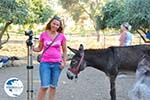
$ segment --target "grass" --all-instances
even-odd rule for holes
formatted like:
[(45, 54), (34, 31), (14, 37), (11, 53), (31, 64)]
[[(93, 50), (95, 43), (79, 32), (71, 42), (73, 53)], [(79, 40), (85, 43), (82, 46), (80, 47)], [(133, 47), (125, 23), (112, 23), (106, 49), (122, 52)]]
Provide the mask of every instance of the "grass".
[[(73, 48), (79, 49), (78, 48), (80, 44), (83, 44), (85, 49), (92, 48), (105, 48), (111, 46), (115, 46), (119, 45), (118, 39), (119, 37), (118, 35), (110, 36), (106, 36), (105, 39), (102, 35), (100, 38), (100, 40), (98, 43), (97, 40), (96, 36), (85, 36), (83, 37), (75, 35), (66, 35), (67, 37), (67, 45)], [(14, 35), (14, 34), (10, 36), (10, 39), (8, 43), (4, 45), (2, 49), (0, 49), (0, 55), (9, 56), (15, 56), (13, 55), (20, 57), (26, 57), (27, 55), (27, 50), (26, 41), (28, 38), (28, 36), (20, 35)], [(144, 43), (139, 37), (135, 35), (133, 42), (133, 44), (140, 44)], [(70, 53), (69, 49), (68, 52), (69, 53)]]

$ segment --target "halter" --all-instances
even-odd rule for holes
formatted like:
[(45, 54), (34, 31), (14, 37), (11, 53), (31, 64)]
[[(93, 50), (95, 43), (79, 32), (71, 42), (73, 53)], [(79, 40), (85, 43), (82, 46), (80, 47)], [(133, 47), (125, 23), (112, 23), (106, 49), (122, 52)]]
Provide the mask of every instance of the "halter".
[(84, 58), (84, 53), (83, 53), (79, 62), (77, 66), (72, 68), (69, 68), (67, 69), (76, 75), (78, 75), (80, 71), (79, 70), (81, 64)]

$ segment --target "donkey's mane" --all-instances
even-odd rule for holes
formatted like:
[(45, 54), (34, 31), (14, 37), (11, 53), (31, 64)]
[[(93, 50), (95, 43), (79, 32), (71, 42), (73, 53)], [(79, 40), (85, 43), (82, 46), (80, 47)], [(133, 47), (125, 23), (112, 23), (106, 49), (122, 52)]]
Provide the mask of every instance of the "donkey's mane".
[[(139, 49), (139, 45), (134, 45), (130, 46), (111, 46), (107, 48), (103, 48), (93, 49), (86, 49), (85, 50), (84, 49), (85, 53), (93, 55), (100, 55), (101, 54), (102, 55), (107, 53), (115, 49), (129, 48), (129, 49), (134, 48), (136, 49), (138, 47)], [(143, 46), (148, 46), (145, 44), (143, 44)], [(141, 44), (140, 46), (142, 46)], [(149, 44), (149, 46), (150, 46), (150, 45)], [(128, 49), (126, 49), (126, 50), (127, 50)]]
[(85, 53), (94, 55), (101, 54), (108, 52), (108, 50), (111, 50), (108, 48), (103, 48), (101, 49), (85, 49)]
[[(94, 54), (110, 51), (108, 50), (119, 48), (117, 49), (121, 48), (119, 49), (124, 48), (135, 48), (139, 47), (139, 45), (130, 45), (132, 46), (111, 46), (107, 48), (103, 48), (93, 49), (85, 49), (86, 54), (87, 53)], [(147, 46), (147, 44), (142, 44), (144, 45), (143, 46)], [(141, 47), (143, 45), (140, 45)], [(149, 46), (150, 46), (150, 45), (149, 44)]]

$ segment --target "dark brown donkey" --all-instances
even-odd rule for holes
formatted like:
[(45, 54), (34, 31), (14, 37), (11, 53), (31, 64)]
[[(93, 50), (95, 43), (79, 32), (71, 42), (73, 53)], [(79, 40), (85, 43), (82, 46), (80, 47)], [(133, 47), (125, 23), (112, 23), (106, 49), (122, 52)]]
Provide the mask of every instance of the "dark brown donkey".
[(116, 100), (116, 92), (115, 83), (116, 77), (118, 74), (118, 72), (122, 70), (122, 71), (126, 70), (127, 71), (136, 71), (136, 70), (138, 63), (141, 59), (143, 55), (143, 51), (148, 50), (150, 50), (150, 45), (138, 45), (122, 47), (109, 47), (105, 49), (86, 49), (84, 50), (82, 43), (79, 48), (79, 50), (68, 47), (75, 55), (73, 56), (71, 60), (70, 67), (69, 67), (67, 72), (67, 76), (69, 79), (73, 79), (74, 78), (73, 75), (78, 75), (80, 71), (84, 70), (87, 67), (92, 67), (104, 72), (109, 78), (110, 80), (110, 92), (111, 100)]

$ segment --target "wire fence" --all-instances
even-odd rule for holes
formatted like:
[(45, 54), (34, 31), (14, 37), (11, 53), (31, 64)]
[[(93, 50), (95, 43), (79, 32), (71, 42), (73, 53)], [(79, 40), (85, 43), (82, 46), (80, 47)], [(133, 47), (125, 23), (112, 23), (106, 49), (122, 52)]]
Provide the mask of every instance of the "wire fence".
[[(100, 36), (100, 41), (97, 41), (97, 37), (95, 36), (90, 35), (86, 36), (72, 35), (67, 35), (68, 45), (75, 48), (79, 47), (80, 44), (83, 44), (85, 48), (106, 48), (110, 46), (119, 46), (119, 35), (110, 35)], [(145, 44), (141, 37), (137, 34), (134, 34), (133, 38), (132, 45)]]

